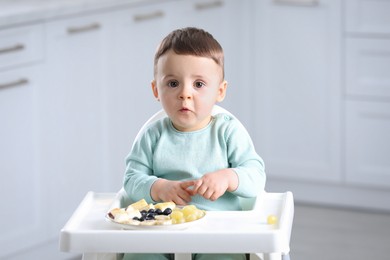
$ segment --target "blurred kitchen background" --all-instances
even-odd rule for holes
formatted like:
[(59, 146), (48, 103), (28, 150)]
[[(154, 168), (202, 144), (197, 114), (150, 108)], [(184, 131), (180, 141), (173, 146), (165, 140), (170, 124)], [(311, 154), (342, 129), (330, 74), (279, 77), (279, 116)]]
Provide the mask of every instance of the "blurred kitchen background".
[(117, 192), (121, 187), (125, 166), (124, 161), (139, 127), (161, 106), (151, 94), (150, 83), (152, 78), (154, 52), (160, 40), (173, 29), (189, 26), (202, 27), (213, 34), (225, 50), (226, 79), (229, 83), (227, 98), (221, 105), (237, 116), (246, 126), (252, 137), (258, 152), (265, 160), (268, 177), (267, 190), (273, 192), (293, 191), (296, 204), (296, 211), (291, 243), (291, 259), (296, 260), (323, 259), (386, 259), (390, 231), (390, 0), (72, 0), (0, 0), (0, 186), (1, 202), (0, 225), (0, 259), (80, 259), (80, 255), (59, 252), (58, 242), (59, 232), (88, 191)]

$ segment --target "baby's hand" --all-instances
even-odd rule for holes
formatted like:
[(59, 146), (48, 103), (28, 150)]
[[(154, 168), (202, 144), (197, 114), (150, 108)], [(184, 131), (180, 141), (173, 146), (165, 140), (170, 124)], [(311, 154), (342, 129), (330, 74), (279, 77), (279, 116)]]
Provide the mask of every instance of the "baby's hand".
[(192, 196), (198, 194), (209, 200), (215, 201), (227, 191), (233, 191), (237, 189), (238, 183), (238, 178), (236, 174), (233, 170), (229, 169), (220, 170), (206, 174), (199, 179), (185, 182), (181, 184), (182, 188), (187, 190), (188, 193)]
[(191, 200), (191, 195), (187, 190), (188, 186), (182, 186), (182, 182), (178, 181), (173, 181), (162, 179), (158, 179), (152, 186), (151, 191), (151, 195), (154, 201), (173, 201), (175, 204), (180, 205), (184, 205), (188, 204)]

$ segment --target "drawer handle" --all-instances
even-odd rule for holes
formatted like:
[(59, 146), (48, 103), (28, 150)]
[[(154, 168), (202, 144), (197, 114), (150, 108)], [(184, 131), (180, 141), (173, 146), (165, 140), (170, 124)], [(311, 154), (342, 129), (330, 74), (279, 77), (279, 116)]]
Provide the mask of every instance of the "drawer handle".
[(366, 112), (361, 112), (360, 111), (359, 116), (366, 119), (373, 119), (386, 120), (386, 121), (390, 120), (390, 114), (388, 113), (373, 112), (365, 111)]
[(68, 34), (76, 34), (91, 31), (97, 30), (101, 28), (101, 25), (98, 23), (92, 23), (84, 26), (74, 27), (69, 27), (67, 30)]
[(21, 79), (14, 81), (1, 84), (0, 85), (0, 89), (6, 88), (19, 86), (28, 84), (29, 82), (29, 80), (24, 78), (21, 78)]
[(3, 54), (13, 52), (21, 51), (26, 47), (22, 44), (16, 44), (13, 46), (2, 48), (0, 50), (0, 54)]
[(142, 14), (134, 15), (133, 19), (134, 19), (135, 22), (140, 22), (144, 21), (149, 20), (160, 18), (164, 16), (164, 12), (160, 11), (155, 11), (157, 12), (154, 12), (146, 14)]
[(195, 9), (200, 11), (203, 10), (215, 8), (223, 6), (223, 1), (212, 1), (214, 2), (209, 2), (199, 3), (195, 4)]
[(309, 6), (315, 6), (319, 5), (319, 0), (272, 0), (276, 3), (279, 4), (292, 5)]

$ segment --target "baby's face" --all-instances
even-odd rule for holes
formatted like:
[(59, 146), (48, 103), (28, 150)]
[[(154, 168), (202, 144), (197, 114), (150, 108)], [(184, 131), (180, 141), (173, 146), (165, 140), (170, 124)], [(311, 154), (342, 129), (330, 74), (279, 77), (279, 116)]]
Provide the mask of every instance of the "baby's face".
[(187, 55), (179, 55), (169, 50), (167, 53), (160, 57), (157, 64), (155, 78), (152, 84), (153, 93), (161, 102), (164, 109), (172, 121), (175, 128), (180, 131), (195, 131), (203, 128), (211, 121), (211, 111), (215, 103), (222, 101), (225, 95), (227, 84), (222, 77), (222, 69), (215, 61), (210, 58)]

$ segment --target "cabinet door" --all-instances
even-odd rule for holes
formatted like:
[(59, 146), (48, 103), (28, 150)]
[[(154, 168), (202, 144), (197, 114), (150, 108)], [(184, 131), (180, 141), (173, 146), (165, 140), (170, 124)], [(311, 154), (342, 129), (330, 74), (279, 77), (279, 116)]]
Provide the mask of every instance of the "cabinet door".
[(390, 9), (390, 1), (386, 0), (345, 0), (344, 3), (345, 16), (344, 14), (345, 22), (345, 26), (347, 34), (354, 35), (358, 34), (359, 35), (367, 34), (376, 35), (380, 35), (380, 34), (390, 36), (390, 21), (389, 17)]
[(37, 133), (38, 129), (36, 105), (37, 107), (36, 90), (40, 87), (41, 79), (39, 75), (42, 67), (38, 65), (33, 67), (0, 72), (0, 123), (0, 172), (1, 176), (0, 189), (2, 211), (0, 215), (1, 229), (0, 238), (1, 250), (0, 259), (17, 251), (24, 250), (35, 245), (42, 243), (49, 237), (46, 227), (45, 198), (47, 187), (41, 182), (42, 178), (39, 168), (40, 155), (37, 146), (39, 142)]
[(345, 43), (346, 50), (345, 55), (345, 71), (346, 91), (349, 96), (372, 97), (379, 99), (385, 99), (389, 100), (390, 96), (390, 39), (354, 38), (348, 38)]
[(390, 187), (390, 104), (383, 102), (353, 101), (346, 101), (346, 125), (345, 129), (346, 147), (346, 179), (348, 183), (369, 186)]
[(340, 181), (340, 104), (341, 100), (340, 79), (340, 48), (341, 42), (340, 35), (341, 27), (340, 2), (335, 0), (326, 0), (312, 6), (297, 6), (277, 4), (271, 1), (256, 1), (256, 73), (254, 102), (256, 106), (257, 147), (265, 160), (269, 177), (281, 177), (291, 179), (334, 181)]
[(158, 111), (161, 107), (152, 94), (151, 86), (151, 82), (153, 78), (153, 61), (155, 52), (158, 45), (162, 39), (170, 30), (168, 23), (169, 10), (174, 8), (169, 2), (162, 4), (155, 4), (145, 7), (132, 8), (117, 12), (111, 14), (114, 26), (110, 43), (111, 58), (109, 64), (111, 81), (107, 86), (106, 94), (107, 102), (107, 123), (108, 149), (107, 157), (111, 174), (110, 180), (111, 184), (119, 190), (122, 185), (125, 168), (125, 158), (130, 151), (132, 143), (139, 130), (149, 117)]
[(52, 218), (55, 222), (53, 228), (53, 234), (59, 230), (88, 191), (103, 191), (108, 189), (106, 182), (110, 174), (105, 171), (103, 125), (105, 114), (103, 110), (105, 78), (106, 65), (105, 60), (105, 43), (107, 39), (107, 24), (104, 16), (85, 16), (87, 17), (62, 20), (47, 24), (47, 39), (45, 84), (40, 90), (39, 94), (41, 134), (42, 139), (41, 152), (44, 160), (42, 167), (44, 185), (48, 185), (50, 189), (50, 208), (54, 209)]

